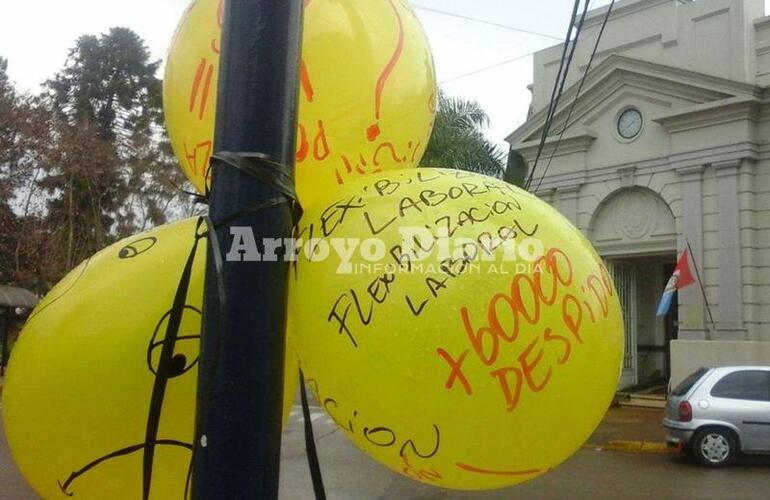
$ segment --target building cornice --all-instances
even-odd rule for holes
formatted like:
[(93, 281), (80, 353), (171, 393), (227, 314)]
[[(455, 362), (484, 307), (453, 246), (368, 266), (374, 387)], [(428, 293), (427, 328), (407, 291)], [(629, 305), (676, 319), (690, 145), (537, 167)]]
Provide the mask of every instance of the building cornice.
[(739, 121), (747, 120), (753, 122), (759, 122), (761, 115), (761, 99), (755, 98), (736, 97), (721, 101), (702, 104), (686, 108), (657, 118), (653, 120), (662, 126), (670, 133), (674, 133), (692, 130)]
[(566, 198), (573, 198), (578, 196), (581, 189), (584, 183), (579, 182), (574, 184), (568, 185), (563, 185), (558, 187), (557, 191), (560, 195)]
[(754, 23), (755, 30), (761, 30), (770, 27), (770, 16), (766, 16), (764, 17), (758, 18), (754, 20), (753, 25)]
[(693, 174), (704, 169), (706, 165), (734, 160), (756, 160), (758, 156), (759, 145), (749, 142), (737, 143), (687, 152), (640, 161), (594, 168), (589, 171), (582, 169), (564, 173), (549, 174), (538, 193), (573, 185), (619, 180), (620, 172), (629, 167), (636, 167), (635, 175), (640, 176), (658, 172), (666, 168), (671, 168), (680, 173), (688, 173)]
[(681, 177), (686, 178), (694, 178), (699, 179), (706, 167), (702, 164), (698, 164), (696, 165), (684, 166), (676, 167), (675, 170)]
[(667, 157), (669, 164), (679, 171), (687, 168), (718, 164), (723, 162), (740, 161), (744, 159), (755, 160), (758, 158), (758, 144), (751, 142), (743, 142), (734, 144), (675, 154)]
[[(550, 137), (546, 140), (539, 162), (552, 156), (555, 158), (576, 153), (587, 152), (597, 137), (591, 134), (583, 134), (561, 138), (559, 142), (559, 136), (554, 136)], [(516, 151), (522, 155), (527, 162), (535, 161), (541, 140), (535, 140), (522, 143), (516, 146)], [(558, 151), (556, 149), (558, 143)]]
[[(631, 0), (624, 2), (620, 2), (613, 8), (613, 12), (610, 16), (610, 20), (616, 19), (658, 6), (658, 5), (670, 3), (673, 0)], [(602, 23), (607, 12), (608, 6), (598, 8), (594, 9), (589, 12), (584, 23), (584, 28), (588, 28)], [(685, 4), (692, 3), (692, 0), (677, 0), (678, 3)]]
[(710, 166), (718, 170), (726, 170), (737, 169), (741, 166), (743, 158), (735, 158), (733, 159), (716, 162), (711, 162)]

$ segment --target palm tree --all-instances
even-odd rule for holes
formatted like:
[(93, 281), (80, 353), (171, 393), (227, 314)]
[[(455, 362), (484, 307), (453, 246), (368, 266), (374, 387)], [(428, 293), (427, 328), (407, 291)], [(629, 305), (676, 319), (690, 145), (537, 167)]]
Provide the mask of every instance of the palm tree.
[(500, 178), (505, 168), (505, 154), (485, 137), (483, 133), (484, 129), (489, 126), (489, 117), (476, 101), (467, 99), (448, 97), (441, 91), (438, 98), (438, 106), (433, 133), (420, 167), (439, 167), (463, 170), (480, 173)]

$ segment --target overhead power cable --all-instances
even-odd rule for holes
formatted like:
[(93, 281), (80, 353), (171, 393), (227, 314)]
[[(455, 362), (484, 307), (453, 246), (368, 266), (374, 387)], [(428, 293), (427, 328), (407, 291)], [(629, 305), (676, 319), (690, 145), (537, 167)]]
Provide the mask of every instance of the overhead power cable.
[[(528, 190), (532, 182), (549, 133), (551, 124), (559, 103), (569, 72), (570, 67), (587, 12), (590, 1), (586, 1), (579, 23), (577, 21), (577, 15), (580, 4), (580, 0), (575, 0), (572, 13), (565, 40), (559, 67), (554, 84), (548, 109), (539, 144), (538, 149), (534, 163), (526, 182), (524, 188)], [(572, 34), (575, 30), (575, 35), (573, 41)]]
[(597, 37), (596, 41), (584, 73), (581, 79), (574, 99), (572, 103), (559, 136), (546, 166), (535, 190), (537, 192), (546, 176), (552, 161), (558, 150), (561, 142), (568, 128), (574, 124), (570, 120), (581, 95), (586, 79), (590, 71), (600, 43), (613, 8), (615, 0), (612, 0), (610, 4)]
[(561, 38), (551, 35), (509, 25), (487, 20), (477, 18), (457, 13), (420, 5), (414, 5), (413, 8), (442, 15), (496, 27), (517, 32), (551, 39), (561, 41)]
[(534, 51), (528, 53), (517, 56), (511, 59), (508, 59), (495, 64), (452, 77), (448, 79), (438, 82), (442, 85), (448, 83), (456, 81), (471, 76), (494, 69), (523, 59), (527, 57), (531, 56), (535, 53)]

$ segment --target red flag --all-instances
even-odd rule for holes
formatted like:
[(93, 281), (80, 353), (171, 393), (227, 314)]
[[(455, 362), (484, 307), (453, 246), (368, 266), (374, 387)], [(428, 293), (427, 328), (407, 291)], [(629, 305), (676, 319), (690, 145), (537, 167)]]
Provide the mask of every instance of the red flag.
[(664, 316), (669, 312), (675, 292), (680, 289), (696, 282), (690, 270), (689, 261), (690, 252), (687, 248), (680, 258), (665, 288), (657, 309), (656, 316)]
[(676, 279), (673, 284), (673, 288), (677, 290), (683, 288), (696, 282), (690, 269), (689, 261), (690, 257), (689, 249), (685, 249), (677, 264), (672, 277), (672, 280)]

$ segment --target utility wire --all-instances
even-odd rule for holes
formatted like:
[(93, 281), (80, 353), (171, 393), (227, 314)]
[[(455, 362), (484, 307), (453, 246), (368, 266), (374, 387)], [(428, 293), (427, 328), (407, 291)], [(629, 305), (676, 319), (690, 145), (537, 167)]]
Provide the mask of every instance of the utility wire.
[(419, 5), (413, 5), (414, 8), (425, 11), (456, 18), (478, 23), (488, 25), (521, 33), (538, 36), (555, 40), (561, 41), (561, 38), (547, 34), (495, 22), (472, 17), (456, 13)]
[[(590, 1), (586, 1), (579, 25), (576, 23), (580, 0), (575, 0), (569, 26), (566, 35), (558, 72), (557, 73), (552, 93), (535, 160), (531, 171), (524, 186), (525, 189), (529, 189), (533, 179), (549, 133), (552, 120), (556, 110), (569, 72), (569, 68), (579, 39), (580, 31), (587, 12)], [(571, 44), (572, 34), (577, 27), (574, 40)]]
[(579, 5), (579, 0), (575, 0), (569, 26), (563, 47), (560, 63), (555, 80), (544, 125), (534, 164), (524, 184), (524, 188), (528, 189), (531, 182), (544, 146), (545, 140), (549, 132), (551, 120), (557, 100), (558, 91), (562, 78), (565, 78), (564, 71), (564, 67), (567, 60), (567, 53), (569, 46), (572, 32), (576, 22), (576, 18)]
[(597, 37), (593, 50), (584, 73), (580, 81), (575, 97), (564, 122), (564, 126), (561, 131), (556, 143), (553, 151), (550, 155), (548, 162), (539, 181), (535, 193), (539, 190), (542, 183), (547, 174), (553, 159), (558, 151), (561, 142), (567, 130), (574, 123), (569, 123), (582, 92), (586, 79), (591, 68), (599, 46), (614, 5), (616, 0), (612, 0), (610, 4)]
[(533, 55), (537, 51), (535, 51), (520, 55), (510, 59), (466, 73), (455, 76), (445, 80), (438, 82), (442, 85), (448, 83), (481, 73), (512, 63)]

